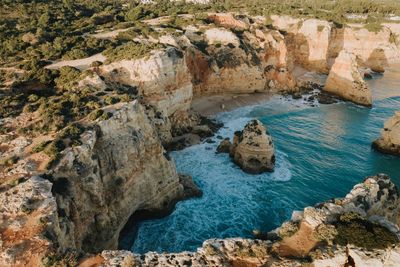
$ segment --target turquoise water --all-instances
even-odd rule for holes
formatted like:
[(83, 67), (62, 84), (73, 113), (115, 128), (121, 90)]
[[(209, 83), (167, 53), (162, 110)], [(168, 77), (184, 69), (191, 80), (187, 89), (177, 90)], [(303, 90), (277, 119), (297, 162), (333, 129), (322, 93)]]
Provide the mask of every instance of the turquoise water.
[[(383, 172), (389, 174), (396, 183), (400, 186), (400, 159), (371, 150), (370, 145), (373, 140), (378, 137), (384, 121), (400, 108), (400, 97), (389, 97), (400, 88), (400, 83), (386, 82), (383, 76), (371, 82), (376, 100), (372, 109), (366, 108), (343, 102), (331, 105), (321, 105), (317, 107), (310, 107), (304, 104), (302, 100), (288, 100), (277, 96), (258, 106), (246, 107), (219, 115), (218, 119), (224, 122), (225, 126), (217, 135), (232, 137), (234, 131), (241, 129), (251, 118), (258, 118), (268, 127), (276, 147), (277, 163), (275, 172), (258, 175), (245, 174), (231, 162), (227, 154), (215, 154), (219, 139), (214, 136), (215, 144), (200, 144), (172, 154), (179, 172), (191, 174), (204, 193), (203, 197), (178, 203), (174, 212), (169, 216), (161, 219), (142, 222), (131, 250), (138, 253), (144, 253), (148, 251), (175, 252), (186, 250), (194, 250), (201, 245), (204, 240), (211, 238), (242, 237), (252, 237), (252, 229), (266, 231), (272, 230), (291, 217), (292, 210), (301, 210), (305, 207), (335, 197), (343, 197), (357, 183), (362, 181), (366, 176)], [(388, 88), (381, 88), (382, 84)]]

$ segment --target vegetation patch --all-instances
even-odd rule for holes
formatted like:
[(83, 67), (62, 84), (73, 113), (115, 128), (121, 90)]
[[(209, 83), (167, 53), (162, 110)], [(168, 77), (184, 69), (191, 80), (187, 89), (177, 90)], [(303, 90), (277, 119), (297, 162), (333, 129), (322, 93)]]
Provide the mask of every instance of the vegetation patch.
[(283, 238), (292, 236), (293, 235), (299, 230), (299, 224), (291, 221), (290, 221), (282, 224), (282, 225), (279, 229), (278, 233), (279, 237)]
[(106, 50), (103, 54), (107, 57), (107, 61), (112, 62), (112, 61), (129, 60), (144, 58), (148, 57), (153, 50), (160, 49), (164, 48), (164, 46), (160, 44), (146, 44), (134, 42), (129, 42), (124, 44), (113, 49)]
[(361, 247), (369, 250), (376, 249), (384, 249), (393, 245), (399, 243), (397, 236), (384, 227), (366, 220), (357, 214), (355, 213), (347, 213), (342, 215), (341, 215), (337, 223), (334, 224), (337, 230), (337, 234), (333, 242), (340, 245), (345, 246), (348, 244), (352, 244), (358, 247)]

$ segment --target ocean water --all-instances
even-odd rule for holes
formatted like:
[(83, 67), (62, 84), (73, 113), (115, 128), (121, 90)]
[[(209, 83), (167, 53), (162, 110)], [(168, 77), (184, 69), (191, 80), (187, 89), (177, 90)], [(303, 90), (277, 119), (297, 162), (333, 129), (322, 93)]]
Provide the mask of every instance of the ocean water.
[(130, 249), (138, 254), (150, 251), (165, 252), (191, 251), (200, 246), (204, 240), (211, 238), (242, 237), (252, 237), (252, 229), (267, 231), (274, 229), (290, 218), (293, 210), (301, 210), (305, 207), (336, 197), (344, 197), (355, 184), (360, 182), (367, 176), (383, 172), (389, 174), (397, 185), (400, 185), (400, 158), (379, 153), (371, 149), (371, 142), (378, 137), (384, 121), (400, 108), (400, 91), (400, 79), (387, 78), (384, 76), (378, 76), (370, 82), (374, 92), (375, 106), (371, 109), (344, 102), (330, 105), (318, 105), (312, 108), (301, 100), (291, 100), (277, 96), (260, 105), (240, 108), (217, 116), (226, 126), (216, 134), (225, 137), (232, 137), (234, 131), (241, 129), (250, 119), (257, 118), (263, 122), (272, 136), (276, 148), (277, 164), (275, 172), (258, 175), (250, 175), (243, 172), (232, 162), (227, 154), (214, 154), (220, 139), (212, 138), (217, 142), (200, 144), (172, 154), (179, 172), (190, 174), (202, 190), (204, 194), (202, 198), (192, 199), (178, 203), (173, 213), (165, 218), (140, 222), (136, 239)]

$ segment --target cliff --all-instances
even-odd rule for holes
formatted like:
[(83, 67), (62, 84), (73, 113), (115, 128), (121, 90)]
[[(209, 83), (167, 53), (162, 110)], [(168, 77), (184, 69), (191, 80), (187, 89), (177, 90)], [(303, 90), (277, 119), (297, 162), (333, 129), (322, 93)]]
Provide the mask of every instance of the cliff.
[(396, 112), (395, 115), (390, 118), (385, 122), (383, 130), (381, 131), (381, 135), (378, 139), (373, 142), (372, 146), (379, 151), (390, 154), (396, 155), (400, 155), (400, 112)]
[[(9, 203), (3, 209), (1, 222), (2, 242), (0, 261), (5, 266), (12, 264), (20, 265), (39, 259), (51, 251), (62, 253), (69, 250), (92, 252), (104, 249), (117, 248), (119, 234), (132, 214), (139, 211), (153, 213), (170, 211), (177, 201), (189, 197), (182, 184), (173, 163), (166, 153), (151, 122), (147, 116), (144, 109), (136, 100), (126, 104), (119, 104), (106, 108), (112, 114), (111, 118), (104, 120), (98, 119), (93, 123), (86, 125), (86, 129), (79, 138), (81, 144), (70, 147), (61, 152), (59, 162), (54, 163), (54, 167), (41, 178), (27, 176), (16, 185), (1, 193), (2, 203)], [(182, 181), (186, 186), (190, 183), (186, 179)]]
[(349, 100), (358, 104), (368, 106), (372, 106), (372, 98), (371, 91), (358, 70), (358, 66), (355, 55), (352, 54), (344, 50), (342, 50), (339, 55), (336, 59), (330, 71), (326, 82), (324, 88), (325, 91), (332, 93), (344, 99)]
[(353, 263), (353, 266), (396, 266), (400, 257), (399, 236), (399, 193), (396, 187), (386, 175), (379, 175), (373, 177), (369, 177), (362, 183), (355, 186), (345, 198), (325, 202), (312, 207), (305, 208), (303, 212), (294, 212), (291, 220), (285, 223), (279, 228), (264, 236), (267, 240), (233, 238), (220, 240), (216, 239), (207, 240), (196, 252), (186, 252), (170, 254), (159, 254), (152, 252), (142, 255), (138, 255), (125, 251), (104, 251), (101, 255), (103, 259), (102, 266), (185, 266), (189, 265), (198, 266), (300, 266), (308, 265), (313, 266), (340, 266)]
[(297, 64), (309, 70), (328, 73), (335, 59), (343, 49), (355, 55), (358, 59), (361, 67), (366, 67), (378, 72), (383, 72), (386, 67), (391, 63), (400, 61), (400, 54), (398, 45), (395, 39), (398, 33), (398, 29), (397, 24), (392, 24), (388, 23), (383, 25), (382, 29), (376, 32), (370, 31), (361, 24), (335, 25), (322, 20), (293, 18), (289, 16), (271, 16), (272, 22), (274, 27), (287, 33), (286, 39), (290, 51), (293, 55)]

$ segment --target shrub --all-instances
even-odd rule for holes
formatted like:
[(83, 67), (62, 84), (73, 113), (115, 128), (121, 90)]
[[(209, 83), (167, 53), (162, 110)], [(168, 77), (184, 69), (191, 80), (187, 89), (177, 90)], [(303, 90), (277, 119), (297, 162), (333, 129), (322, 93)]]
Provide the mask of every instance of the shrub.
[(149, 56), (151, 51), (163, 48), (164, 46), (160, 44), (145, 44), (134, 42), (129, 42), (117, 47), (114, 49), (110, 49), (106, 50), (103, 54), (106, 56), (109, 61), (117, 61), (127, 59), (125, 60), (133, 59), (137, 59)]
[(73, 67), (67, 66), (63, 66), (65, 67), (60, 68), (60, 75), (55, 81), (57, 88), (68, 91), (69, 89), (70, 91), (72, 86), (73, 88), (81, 78), (81, 73), (79, 69)]
[(101, 109), (97, 109), (93, 111), (86, 117), (91, 121), (94, 121), (95, 120), (101, 116), (103, 115), (104, 111)]
[(33, 153), (38, 153), (43, 151), (47, 146), (48, 145), (53, 141), (49, 140), (46, 140), (48, 141), (44, 141), (35, 146), (32, 150)]

